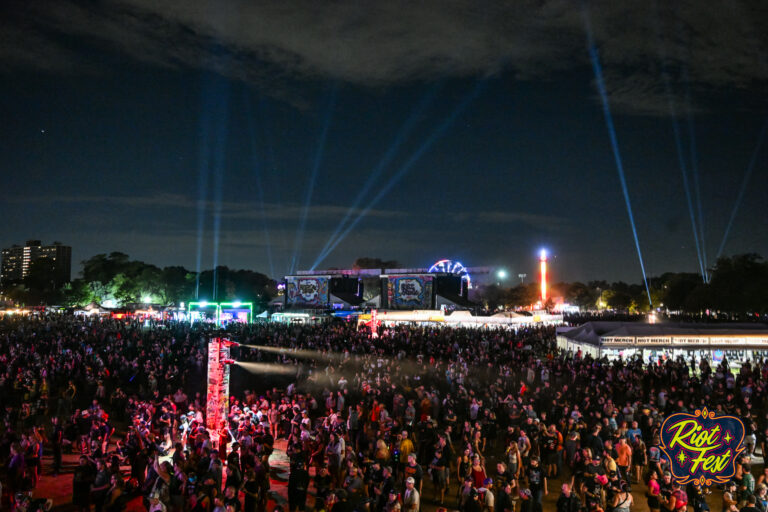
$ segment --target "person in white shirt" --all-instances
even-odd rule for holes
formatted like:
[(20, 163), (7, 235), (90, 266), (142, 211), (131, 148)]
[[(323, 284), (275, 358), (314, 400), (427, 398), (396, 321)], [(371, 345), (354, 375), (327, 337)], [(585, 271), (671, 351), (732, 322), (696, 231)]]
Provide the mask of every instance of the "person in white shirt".
[(403, 495), (403, 503), (402, 507), (405, 512), (418, 512), (420, 507), (420, 499), (419, 492), (415, 488), (415, 481), (413, 477), (408, 477), (406, 480), (406, 489)]

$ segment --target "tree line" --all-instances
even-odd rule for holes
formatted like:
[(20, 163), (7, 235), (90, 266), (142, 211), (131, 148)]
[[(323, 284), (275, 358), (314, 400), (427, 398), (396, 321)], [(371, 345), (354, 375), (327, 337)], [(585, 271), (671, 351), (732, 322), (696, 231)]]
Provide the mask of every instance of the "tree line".
[[(135, 260), (120, 251), (107, 254), (99, 254), (82, 262), (81, 277), (63, 285), (58, 282), (54, 267), (45, 259), (34, 261), (23, 283), (5, 289), (4, 294), (17, 304), (83, 306), (90, 303), (119, 305), (145, 303), (176, 305), (193, 300), (223, 301), (236, 300), (251, 302), (263, 308), (277, 293), (276, 282), (264, 274), (249, 270), (234, 270), (223, 266), (197, 273), (180, 266), (161, 267)], [(719, 258), (710, 273), (710, 278), (706, 284), (698, 273), (667, 273), (647, 279), (653, 307), (674, 312), (699, 314), (707, 310), (739, 314), (768, 314), (768, 263), (755, 253)], [(563, 297), (564, 301), (585, 311), (608, 309), (631, 313), (642, 313), (651, 310), (645, 283), (610, 282), (597, 280), (586, 282), (554, 283), (550, 289), (550, 297)], [(526, 307), (537, 302), (540, 291), (538, 282), (508, 287), (494, 285), (480, 286), (474, 290), (470, 298), (487, 309)], [(373, 258), (357, 258), (353, 268), (398, 268), (401, 263)]]
[(142, 261), (133, 260), (126, 254), (119, 252), (107, 254), (98, 254), (82, 262), (81, 277), (60, 286), (53, 275), (53, 267), (44, 259), (37, 260), (30, 267), (30, 271), (22, 283), (3, 291), (15, 303), (29, 305), (44, 305), (83, 306), (91, 303), (119, 306), (144, 303), (170, 305), (177, 305), (194, 300), (223, 301), (239, 300), (253, 303), (263, 309), (272, 297), (276, 296), (276, 282), (264, 274), (249, 270), (236, 270), (223, 266), (197, 273), (180, 266), (159, 267)]
[[(743, 254), (719, 259), (710, 271), (710, 279), (705, 283), (701, 275), (693, 273), (667, 273), (648, 279), (648, 292), (644, 283), (629, 284), (624, 282), (590, 281), (553, 284), (550, 289), (550, 296), (563, 298), (565, 302), (586, 311), (608, 309), (631, 313), (649, 312), (651, 305), (648, 299), (649, 290), (653, 308), (660, 308), (666, 311), (697, 314), (707, 311), (740, 314), (768, 314), (768, 263), (756, 254)], [(540, 291), (538, 282), (510, 287), (491, 285), (480, 287), (473, 298), (488, 309), (525, 307), (538, 302)]]

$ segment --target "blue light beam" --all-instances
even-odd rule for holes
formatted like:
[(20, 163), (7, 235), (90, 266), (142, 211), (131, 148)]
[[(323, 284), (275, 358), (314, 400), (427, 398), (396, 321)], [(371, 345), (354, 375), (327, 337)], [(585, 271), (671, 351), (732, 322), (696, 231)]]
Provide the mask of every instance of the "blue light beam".
[(658, 2), (653, 3), (655, 33), (661, 64), (661, 73), (667, 98), (667, 102), (671, 120), (678, 162), (682, 177), (683, 184), (692, 230), (698, 262), (702, 278), (706, 283), (706, 261), (703, 256), (699, 235), (699, 230), (694, 209), (694, 200), (691, 190), (688, 170), (685, 158), (680, 127), (678, 121), (675, 103), (669, 76), (666, 64), (667, 56), (662, 38), (658, 9)]
[(210, 100), (213, 96), (212, 79), (208, 78), (203, 85), (203, 99), (199, 127), (198, 176), (198, 197), (196, 206), (197, 212), (196, 272), (195, 289), (195, 299), (199, 298), (200, 275), (202, 267), (203, 240), (205, 231), (205, 218), (208, 195), (208, 186), (210, 178), (210, 160), (211, 156), (210, 139), (210, 129), (211, 115)]
[[(265, 145), (264, 149), (266, 159), (265, 164), (267, 171), (263, 175), (267, 184), (266, 187), (271, 192), (270, 201), (275, 203), (275, 208), (279, 211), (283, 209), (281, 173), (278, 167), (273, 140), (272, 139), (273, 132), (270, 123), (270, 104), (265, 98), (261, 98), (258, 105), (261, 120), (259, 133)], [(287, 246), (286, 231), (279, 228), (274, 234), (278, 241), (278, 246)], [(284, 257), (283, 262), (284, 267), (281, 271), (284, 275), (290, 272), (290, 259)]]
[(261, 175), (264, 166), (260, 165), (259, 156), (257, 149), (257, 137), (254, 122), (253, 108), (248, 91), (244, 88), (245, 109), (248, 131), (251, 142), (251, 155), (256, 185), (257, 195), (262, 223), (262, 230), (266, 247), (269, 268), (271, 277), (276, 277), (274, 268), (270, 232), (269, 232), (264, 202), (264, 196)]
[(684, 67), (684, 79), (686, 83), (686, 98), (687, 120), (689, 140), (690, 157), (693, 180), (695, 201), (697, 208), (699, 231), (699, 238), (701, 246), (701, 254), (704, 270), (705, 282), (709, 282), (709, 273), (707, 268), (708, 262), (707, 248), (705, 236), (705, 225), (701, 195), (700, 176), (698, 164), (698, 153), (697, 149), (695, 127), (693, 119), (690, 97), (690, 83), (688, 75), (687, 68)]
[(298, 261), (299, 254), (301, 250), (308, 213), (318, 172), (321, 164), (325, 148), (327, 136), (332, 118), (337, 96), (337, 85), (332, 85), (330, 92), (329, 97), (325, 111), (324, 122), (320, 137), (307, 188), (304, 205), (301, 213), (299, 225), (294, 243), (294, 249), (291, 261), (290, 270), (290, 274), (295, 271)]
[(720, 258), (722, 254), (728, 237), (742, 201), (755, 166), (768, 130), (768, 118), (759, 135), (757, 143), (742, 181), (738, 195), (732, 211), (725, 231), (717, 253), (716, 259)]
[[(698, 228), (694, 208), (694, 200), (691, 190), (689, 179), (689, 173), (686, 163), (680, 130), (668, 77), (664, 71), (662, 71), (667, 92), (668, 103), (673, 129), (675, 143), (684, 189), (695, 245), (700, 272), (704, 281), (706, 282), (706, 268), (703, 256)], [(695, 182), (699, 181), (694, 177)]]
[[(405, 123), (401, 128), (395, 139), (391, 145), (378, 163), (370, 173), (368, 179), (359, 193), (355, 201), (349, 208), (324, 246), (318, 255), (324, 254), (333, 243), (362, 202), (366, 195), (379, 178), (384, 169), (389, 165), (396, 155), (401, 146), (408, 137), (420, 119), (425, 110), (433, 103), (439, 89), (441, 85), (437, 84), (428, 91), (414, 109)], [(314, 264), (311, 270), (315, 269)]]
[(218, 91), (214, 122), (216, 126), (213, 166), (214, 189), (213, 220), (213, 288), (212, 292), (213, 300), (217, 300), (217, 289), (220, 243), (221, 220), (224, 177), (225, 172), (226, 146), (229, 124), (229, 117), (228, 119), (230, 87), (229, 83), (222, 80), (221, 89)]
[(589, 14), (585, 4), (583, 11), (589, 51), (597, 86), (602, 102), (604, 116), (610, 139), (617, 170), (633, 235), (650, 307), (653, 308), (652, 301), (645, 270), (638, 234), (636, 228), (623, 166), (607, 94), (598, 53), (595, 44)]
[(441, 124), (432, 132), (419, 149), (414, 152), (387, 184), (383, 186), (375, 197), (369, 203), (355, 218), (327, 250), (317, 258), (313, 266), (314, 269), (323, 261), (369, 212), (410, 170), (413, 166), (450, 127), (453, 123), (479, 95), (486, 83), (485, 79), (477, 82), (473, 89)]

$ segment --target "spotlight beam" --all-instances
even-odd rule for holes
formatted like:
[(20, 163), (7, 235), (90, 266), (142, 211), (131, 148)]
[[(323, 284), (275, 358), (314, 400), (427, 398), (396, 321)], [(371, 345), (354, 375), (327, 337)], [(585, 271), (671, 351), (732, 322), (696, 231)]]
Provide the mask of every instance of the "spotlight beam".
[(219, 100), (216, 105), (216, 117), (214, 121), (217, 125), (213, 172), (214, 176), (213, 246), (213, 287), (212, 294), (213, 300), (217, 300), (217, 288), (219, 259), (221, 218), (226, 152), (226, 143), (228, 135), (229, 120), (228, 116), (230, 87), (228, 82), (222, 84), (221, 89), (216, 96)]
[[(363, 200), (366, 195), (379, 178), (383, 170), (389, 165), (396, 155), (400, 147), (408, 137), (426, 109), (433, 103), (440, 86), (436, 84), (428, 91), (414, 109), (409, 117), (401, 128), (395, 139), (381, 159), (370, 173), (368, 178), (358, 195), (354, 203), (350, 207), (333, 232), (318, 255), (324, 254), (334, 242), (347, 222), (352, 216)], [(318, 263), (317, 259), (310, 270), (314, 270)]]
[(199, 298), (200, 275), (202, 267), (203, 240), (205, 231), (205, 217), (208, 195), (208, 191), (211, 151), (209, 143), (210, 138), (211, 109), (208, 103), (213, 96), (212, 78), (208, 78), (203, 85), (203, 94), (199, 127), (198, 174), (198, 197), (196, 206), (197, 212), (196, 274), (195, 279), (195, 299)]
[(613, 154), (632, 231), (650, 307), (653, 307), (638, 235), (636, 228), (622, 161), (607, 94), (598, 53), (596, 48), (587, 5), (583, 4), (583, 11), (588, 43), (589, 54), (591, 59), (597, 87), (601, 98), (604, 116), (612, 147)]
[[(699, 232), (694, 211), (694, 203), (689, 182), (689, 174), (686, 163), (673, 93), (667, 68), (667, 55), (662, 38), (658, 9), (658, 2), (654, 1), (653, 5), (655, 34), (661, 63), (661, 75), (664, 84), (673, 132), (678, 163), (681, 172), (683, 184), (698, 262), (702, 278), (706, 283), (706, 267), (705, 260), (702, 256), (702, 250), (699, 237)], [(693, 179), (698, 182), (697, 178)]]
[(705, 229), (703, 209), (701, 195), (700, 177), (698, 163), (698, 156), (694, 121), (691, 113), (690, 96), (690, 87), (688, 78), (687, 68), (684, 72), (686, 83), (686, 97), (687, 119), (690, 153), (690, 157), (694, 188), (694, 192), (697, 209), (699, 229), (699, 238), (701, 246), (701, 257), (703, 264), (705, 282), (709, 282), (707, 247), (705, 239)]
[(325, 148), (327, 136), (332, 118), (337, 96), (337, 86), (334, 84), (331, 88), (328, 101), (326, 106), (323, 125), (308, 184), (303, 208), (301, 213), (299, 225), (294, 243), (294, 249), (289, 272), (293, 273), (296, 268), (301, 250), (308, 213), (318, 172), (321, 164)]
[[(314, 350), (270, 346), (248, 345), (239, 346), (276, 354), (281, 354), (293, 359), (307, 359), (313, 362), (340, 362), (344, 360), (346, 354), (337, 352), (325, 352)], [(424, 362), (408, 357), (402, 359), (380, 355), (374, 352), (370, 352), (363, 354), (350, 354), (350, 359), (346, 359), (353, 365), (359, 364), (361, 360), (372, 359), (380, 359), (387, 364), (393, 364), (399, 366), (403, 374), (418, 375), (424, 372)], [(248, 365), (257, 372), (269, 373), (276, 365), (287, 369), (277, 373), (293, 374), (297, 372), (298, 366), (275, 363), (262, 363), (240, 362), (235, 361), (234, 365), (243, 366)], [(350, 376), (354, 375), (342, 366), (337, 374)], [(469, 365), (474, 368), (486, 368), (481, 366)]]
[(234, 361), (232, 364), (241, 368), (253, 374), (292, 375), (297, 374), (298, 370), (297, 366), (273, 363), (265, 363), (241, 361)]
[[(706, 272), (705, 261), (703, 257), (700, 239), (694, 209), (694, 202), (689, 181), (689, 173), (685, 161), (684, 153), (678, 120), (677, 121), (676, 113), (668, 78), (664, 72), (665, 76), (664, 80), (667, 87), (668, 100), (674, 135), (675, 143), (684, 189), (692, 230), (701, 275), (704, 281), (706, 281)], [(699, 181), (694, 177), (694, 182)], [(691, 174), (696, 174), (692, 171)]]
[(200, 275), (202, 266), (202, 259), (203, 241), (205, 230), (205, 217), (207, 198), (207, 190), (209, 178), (208, 168), (209, 166), (209, 149), (207, 141), (208, 137), (207, 123), (203, 122), (201, 128), (201, 140), (199, 153), (198, 188), (197, 214), (196, 270), (195, 281), (195, 299), (199, 298)]
[[(264, 148), (266, 159), (265, 166), (267, 170), (264, 176), (267, 183), (266, 188), (271, 192), (270, 201), (275, 201), (277, 210), (282, 210), (282, 189), (275, 152), (269, 120), (270, 109), (270, 103), (263, 98), (259, 102), (258, 108), (261, 115), (261, 120), (259, 133), (265, 144)], [(275, 236), (278, 240), (277, 245), (288, 247), (290, 242), (286, 239), (286, 232), (282, 229), (277, 229)], [(283, 261), (284, 268), (280, 271), (285, 275), (289, 270), (290, 260), (286, 257)], [(268, 180), (271, 176), (275, 181), (271, 182)]]
[(768, 130), (768, 118), (762, 129), (758, 138), (757, 144), (752, 155), (740, 187), (736, 202), (733, 208), (725, 231), (716, 256), (717, 260), (721, 257), (728, 237), (742, 201), (759, 155)]
[(343, 354), (339, 353), (316, 351), (318, 350), (299, 349), (259, 345), (249, 345), (245, 344), (240, 346), (268, 353), (283, 355), (293, 358), (299, 359), (328, 360), (335, 361), (343, 358)]
[(348, 226), (327, 250), (317, 258), (313, 267), (319, 265), (338, 245), (386, 194), (408, 173), (413, 166), (451, 126), (454, 122), (478, 96), (486, 83), (484, 79), (477, 82), (472, 90), (441, 124), (433, 131), (419, 149), (414, 152), (387, 184), (380, 189), (378, 193)]
[[(671, 90), (668, 90), (668, 100), (672, 122), (675, 142), (684, 189), (692, 229), (700, 272), (705, 282), (706, 280), (705, 267), (694, 209), (694, 201), (691, 192), (687, 167), (685, 161), (679, 125), (677, 120), (673, 101), (671, 97)], [(664, 81), (668, 84), (668, 77)]]
[(270, 234), (268, 226), (264, 202), (264, 197), (263, 186), (261, 176), (263, 167), (259, 161), (259, 155), (257, 149), (257, 138), (254, 124), (252, 103), (248, 91), (244, 88), (245, 112), (249, 136), (251, 141), (251, 155), (254, 172), (257, 194), (262, 222), (262, 230), (266, 247), (270, 276), (275, 277)]

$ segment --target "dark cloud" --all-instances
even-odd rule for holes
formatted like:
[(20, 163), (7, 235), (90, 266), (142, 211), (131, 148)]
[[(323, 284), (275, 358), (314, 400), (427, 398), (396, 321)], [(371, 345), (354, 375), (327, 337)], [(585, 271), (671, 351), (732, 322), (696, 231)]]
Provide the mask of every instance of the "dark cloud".
[[(51, 2), (5, 2), (5, 23), (0, 30), (0, 57), (7, 68), (9, 63), (59, 71), (83, 65), (61, 39), (73, 36), (119, 50), (134, 59), (159, 66), (204, 68), (260, 86), (291, 101), (301, 101), (300, 94), (290, 88), (292, 79), (331, 79), (369, 87), (382, 87), (422, 79), (487, 75), (507, 68), (523, 79), (546, 77), (557, 71), (588, 65), (582, 3), (565, 0), (490, 1), (452, 0), (353, 2), (206, 0), (113, 0), (100, 3), (58, 0)], [(643, 114), (664, 114), (668, 111), (659, 62), (700, 93), (720, 88), (753, 88), (764, 86), (768, 75), (766, 60), (768, 8), (762, 0), (737, 0), (719, 3), (695, 1), (663, 2), (603, 0), (589, 3), (589, 13), (606, 74), (606, 83), (616, 109)], [(672, 91), (678, 94), (680, 83), (675, 80)]]
[[(82, 206), (86, 205), (101, 206), (116, 214), (112, 220), (117, 224), (120, 216), (115, 212), (125, 208), (152, 212), (175, 211), (187, 216), (196, 214), (198, 207), (202, 205), (208, 217), (216, 209), (213, 201), (208, 200), (201, 203), (197, 200), (180, 194), (161, 193), (141, 196), (113, 196), (103, 195), (99, 196), (77, 195), (43, 196), (5, 199), (10, 203), (48, 205)], [(262, 211), (259, 205), (251, 201), (237, 201), (229, 200), (221, 204), (220, 211), (222, 219), (252, 221), (256, 221), (265, 218), (271, 221), (293, 221), (298, 219), (304, 207), (297, 203), (286, 203), (280, 204), (264, 203)], [(338, 222), (348, 213), (348, 207), (338, 205), (314, 205), (309, 208), (310, 217), (316, 222)], [(396, 219), (407, 216), (406, 212), (372, 209), (366, 212), (366, 216), (372, 218)], [(362, 212), (358, 209), (351, 212), (353, 218)]]
[(508, 211), (481, 211), (472, 213), (458, 213), (453, 216), (456, 221), (486, 224), (501, 227), (508, 225), (526, 226), (537, 229), (549, 231), (555, 231), (568, 226), (568, 219), (553, 215)]

